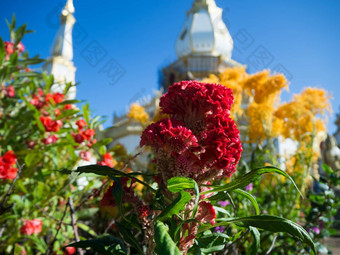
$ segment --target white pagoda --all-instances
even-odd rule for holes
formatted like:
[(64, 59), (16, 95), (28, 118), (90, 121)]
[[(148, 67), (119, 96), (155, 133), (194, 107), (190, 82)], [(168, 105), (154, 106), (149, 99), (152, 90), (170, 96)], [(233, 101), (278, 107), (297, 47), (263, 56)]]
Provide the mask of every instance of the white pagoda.
[(163, 85), (165, 90), (173, 83), (182, 80), (190, 80), (194, 79), (198, 80), (207, 77), (211, 74), (217, 74), (223, 71), (228, 67), (242, 66), (237, 62), (232, 60), (233, 42), (232, 38), (222, 18), (222, 14), (223, 10), (216, 6), (215, 0), (195, 0), (191, 8), (187, 13), (186, 20), (176, 41), (176, 51), (178, 60), (163, 69), (164, 81)]
[[(56, 84), (53, 85), (52, 89), (56, 92), (62, 93), (65, 87), (65, 83), (72, 82), (70, 83), (75, 84), (75, 75), (76, 69), (72, 60), (73, 58), (73, 53), (72, 32), (75, 21), (74, 15), (75, 8), (74, 10), (73, 0), (68, 0), (60, 15), (60, 26), (58, 31), (55, 37), (51, 50), (51, 57), (47, 59), (44, 68), (47, 72), (54, 75), (55, 80)], [(75, 99), (76, 95), (76, 87), (72, 86), (69, 90), (67, 99)]]

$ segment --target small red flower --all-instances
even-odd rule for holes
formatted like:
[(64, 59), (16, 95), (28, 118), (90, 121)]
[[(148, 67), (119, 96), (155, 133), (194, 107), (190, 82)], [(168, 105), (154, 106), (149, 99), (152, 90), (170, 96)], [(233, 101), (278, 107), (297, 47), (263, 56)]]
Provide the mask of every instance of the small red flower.
[(44, 126), (46, 131), (49, 132), (58, 132), (60, 128), (63, 124), (61, 120), (54, 120), (50, 118), (52, 117), (46, 116), (40, 116), (40, 120)]
[(81, 159), (85, 160), (86, 161), (90, 161), (91, 159), (91, 152), (89, 151), (81, 151), (80, 154)]
[(59, 138), (58, 137), (57, 135), (50, 135), (52, 136), (48, 136), (47, 138), (42, 139), (42, 142), (46, 145), (53, 144), (57, 142)]
[(83, 135), (79, 133), (75, 134), (72, 134), (73, 137), (75, 142), (80, 144), (85, 140)]
[(10, 165), (14, 165), (16, 162), (17, 157), (11, 149), (10, 151), (8, 151), (4, 154), (3, 159), (4, 162)]
[(35, 219), (33, 220), (29, 220), (25, 221), (23, 225), (20, 229), (20, 233), (22, 234), (31, 235), (34, 233), (40, 233), (42, 230), (42, 221), (39, 219)]
[(67, 104), (64, 106), (64, 110), (68, 110), (73, 109), (73, 106), (71, 104)]
[(23, 42), (19, 42), (19, 44), (17, 46), (17, 50), (20, 52), (24, 52), (25, 48), (23, 44), (21, 43)]
[(60, 116), (61, 112), (60, 109), (55, 109), (54, 113), (55, 113), (56, 116)]
[(11, 85), (9, 86), (7, 86), (4, 91), (6, 96), (12, 98), (15, 96), (15, 91), (13, 86)]
[(8, 55), (10, 55), (14, 53), (14, 43), (6, 41), (7, 42), (4, 42), (6, 53)]
[(58, 93), (50, 94), (52, 93), (47, 93), (45, 97), (45, 101), (48, 103), (52, 102), (51, 101), (55, 104), (57, 104), (63, 102), (64, 98), (64, 94), (60, 93), (56, 92)]
[(74, 247), (66, 247), (65, 250), (67, 255), (72, 255), (76, 253), (76, 248)]
[(82, 133), (82, 134), (84, 138), (85, 139), (89, 141), (91, 141), (91, 139), (95, 134), (95, 130), (93, 129), (88, 129), (86, 130)]
[(2, 158), (1, 156), (0, 159), (0, 179), (5, 179), (12, 180), (16, 177), (18, 169), (12, 165), (15, 165), (17, 156), (12, 152), (14, 151), (7, 151)]
[(77, 121), (76, 120), (76, 124), (81, 131), (86, 125), (87, 127), (87, 124), (85, 120), (81, 119)]
[(96, 163), (99, 165), (112, 167), (111, 168), (115, 167), (114, 166), (114, 164), (113, 159), (110, 153), (105, 153), (103, 156), (103, 161), (100, 161)]
[(31, 98), (30, 103), (34, 106), (39, 110), (43, 108), (45, 104), (44, 102), (39, 99), (41, 98), (35, 95), (33, 95), (32, 100)]

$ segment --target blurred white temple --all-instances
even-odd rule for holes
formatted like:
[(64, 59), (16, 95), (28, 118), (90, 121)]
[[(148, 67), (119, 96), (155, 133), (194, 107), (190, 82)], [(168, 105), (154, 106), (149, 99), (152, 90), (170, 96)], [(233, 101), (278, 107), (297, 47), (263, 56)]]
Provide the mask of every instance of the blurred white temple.
[[(75, 84), (75, 75), (76, 69), (73, 62), (73, 53), (72, 32), (75, 21), (74, 15), (75, 8), (74, 10), (73, 0), (68, 0), (65, 6), (62, 10), (60, 16), (60, 26), (58, 31), (55, 37), (51, 50), (51, 57), (47, 59), (43, 69), (49, 73), (54, 75), (55, 80), (58, 84), (53, 85), (52, 89), (56, 92), (63, 93), (65, 86), (65, 82)], [(67, 98), (70, 99), (75, 99), (76, 95), (76, 87), (72, 86), (69, 90)]]
[(191, 8), (186, 15), (186, 20), (181, 30), (176, 42), (176, 51), (178, 59), (167, 67), (163, 69), (164, 78), (164, 82), (163, 86), (165, 90), (172, 84), (181, 80), (190, 80), (194, 79), (198, 80), (207, 77), (211, 74), (217, 74), (224, 71), (228, 67), (242, 66), (237, 62), (232, 60), (233, 40), (222, 18), (222, 14), (223, 10), (216, 6), (215, 0), (195, 0)]

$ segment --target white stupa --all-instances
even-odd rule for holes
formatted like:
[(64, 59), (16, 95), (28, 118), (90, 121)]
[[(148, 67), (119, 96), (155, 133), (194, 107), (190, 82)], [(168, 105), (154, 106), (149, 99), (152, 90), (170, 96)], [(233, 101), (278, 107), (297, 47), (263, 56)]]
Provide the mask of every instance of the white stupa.
[[(65, 82), (75, 84), (75, 75), (76, 69), (73, 63), (73, 53), (72, 32), (75, 21), (75, 19), (73, 15), (75, 10), (73, 4), (73, 0), (68, 0), (60, 15), (60, 26), (58, 31), (55, 37), (51, 50), (51, 57), (45, 62), (44, 68), (47, 72), (54, 75), (55, 80), (57, 84), (53, 85), (52, 89), (53, 91), (63, 93), (65, 86)], [(72, 86), (68, 93), (67, 99), (74, 99), (76, 95), (76, 87)]]

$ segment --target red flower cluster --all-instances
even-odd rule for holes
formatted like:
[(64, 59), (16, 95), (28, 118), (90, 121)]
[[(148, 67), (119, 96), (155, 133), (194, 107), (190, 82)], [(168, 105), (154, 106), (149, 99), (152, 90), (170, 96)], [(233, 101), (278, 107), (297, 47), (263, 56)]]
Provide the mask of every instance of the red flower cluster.
[(76, 124), (78, 127), (78, 133), (73, 133), (72, 135), (74, 139), (75, 142), (80, 144), (84, 142), (85, 141), (87, 141), (87, 145), (90, 147), (98, 141), (96, 139), (92, 139), (95, 134), (95, 130), (93, 129), (89, 129), (83, 130), (87, 125), (86, 121), (82, 119), (76, 122)]
[(221, 85), (205, 83), (201, 83), (196, 81), (182, 81), (171, 86), (166, 94), (160, 99), (160, 107), (163, 113), (170, 115), (170, 119), (164, 119), (148, 126), (142, 135), (141, 139), (140, 146), (146, 145), (150, 146), (155, 150), (157, 164), (165, 182), (170, 178), (176, 176), (186, 176), (194, 179), (200, 183), (222, 176), (230, 177), (235, 170), (240, 158), (242, 150), (242, 146), (240, 141), (239, 132), (234, 122), (230, 117), (230, 110), (233, 103), (233, 99), (232, 90)]
[[(45, 107), (46, 106), (52, 104), (50, 103), (56, 104), (60, 103), (64, 101), (64, 94), (56, 92), (57, 93), (50, 94), (52, 93), (47, 93), (45, 97), (44, 95), (44, 92), (39, 88), (37, 94), (33, 94), (31, 99), (30, 102), (33, 105), (39, 110)], [(66, 106), (63, 108), (66, 109)]]
[(20, 53), (23, 52), (25, 47), (24, 46), (21, 42), (15, 47), (14, 48), (14, 43), (6, 41), (7, 42), (4, 42), (6, 53), (6, 55), (7, 57), (17, 51), (18, 52)]
[(42, 141), (45, 145), (53, 144), (57, 142), (59, 138), (58, 137), (57, 135), (51, 135), (46, 138), (43, 138)]
[(17, 158), (13, 151), (8, 151), (2, 156), (4, 157), (0, 157), (0, 179), (7, 179), (12, 180), (16, 177), (18, 169), (13, 166), (16, 162), (16, 158)]
[(40, 116), (40, 120), (44, 126), (46, 131), (49, 132), (58, 132), (60, 128), (63, 124), (61, 120), (53, 120), (51, 117), (47, 116)]
[(15, 96), (15, 91), (13, 86), (11, 85), (8, 86), (3, 89), (5, 96), (12, 98)]
[(113, 168), (115, 164), (114, 163), (113, 159), (110, 153), (106, 153), (103, 155), (103, 159), (102, 161), (98, 161), (97, 164), (103, 166), (108, 166), (112, 168)]
[(64, 101), (64, 94), (58, 93), (59, 92), (52, 94), (51, 93), (47, 93), (45, 97), (45, 102), (48, 104), (52, 102), (55, 104), (56, 104), (60, 103)]
[(23, 225), (20, 229), (20, 233), (22, 234), (31, 235), (34, 233), (40, 233), (42, 230), (42, 221), (39, 219), (32, 219), (34, 220), (29, 220), (25, 221)]

